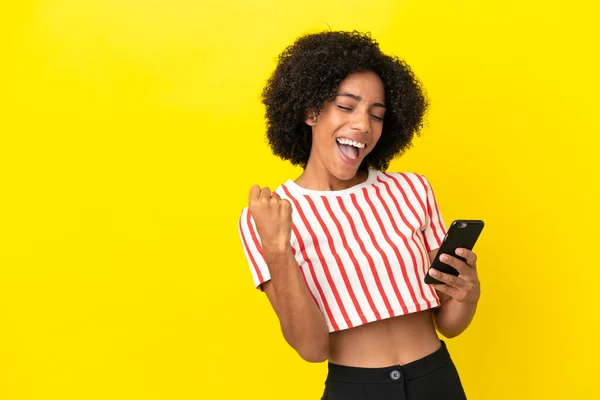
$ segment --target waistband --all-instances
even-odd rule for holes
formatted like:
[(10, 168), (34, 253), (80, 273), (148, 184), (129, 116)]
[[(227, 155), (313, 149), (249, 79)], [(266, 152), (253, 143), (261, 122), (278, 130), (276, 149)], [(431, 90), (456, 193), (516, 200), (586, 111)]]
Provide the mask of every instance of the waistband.
[(441, 341), (441, 348), (430, 354), (422, 358), (404, 365), (399, 365), (377, 368), (369, 368), (344, 366), (331, 363), (328, 364), (328, 371), (327, 380), (340, 382), (361, 383), (387, 383), (401, 380), (405, 381), (414, 379), (426, 375), (439, 369), (445, 365), (452, 362), (449, 352), (444, 341)]

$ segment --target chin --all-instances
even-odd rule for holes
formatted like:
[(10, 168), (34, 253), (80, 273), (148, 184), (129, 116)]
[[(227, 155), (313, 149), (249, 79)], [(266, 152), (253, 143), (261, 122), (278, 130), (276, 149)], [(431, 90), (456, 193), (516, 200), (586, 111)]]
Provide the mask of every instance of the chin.
[(335, 173), (331, 174), (333, 175), (340, 180), (345, 181), (351, 180), (352, 179), (356, 176), (358, 172), (358, 168), (350, 168), (347, 166), (343, 165), (336, 168), (334, 169)]

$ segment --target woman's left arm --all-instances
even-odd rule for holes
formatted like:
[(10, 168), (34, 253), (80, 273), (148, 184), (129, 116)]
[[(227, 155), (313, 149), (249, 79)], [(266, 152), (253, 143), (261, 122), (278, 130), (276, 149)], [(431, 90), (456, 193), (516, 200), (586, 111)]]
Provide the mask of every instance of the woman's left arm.
[[(438, 331), (447, 338), (453, 338), (462, 333), (470, 324), (474, 316), (480, 296), (480, 285), (476, 267), (477, 255), (468, 249), (457, 249), (456, 254), (466, 259), (466, 263), (448, 254), (441, 254), (440, 260), (456, 269), (460, 275), (455, 276), (433, 269), (429, 271), (430, 275), (437, 280), (446, 283), (433, 285), (438, 293), (442, 305), (434, 311), (434, 322)], [(434, 260), (437, 250), (429, 252), (430, 260)]]

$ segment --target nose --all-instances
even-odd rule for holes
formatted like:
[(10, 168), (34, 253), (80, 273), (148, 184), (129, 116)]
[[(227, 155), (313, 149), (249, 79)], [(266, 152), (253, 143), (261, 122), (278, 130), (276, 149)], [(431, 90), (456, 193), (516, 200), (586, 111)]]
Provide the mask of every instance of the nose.
[(354, 113), (351, 123), (351, 128), (362, 133), (368, 133), (370, 130), (370, 117), (368, 112), (358, 111)]

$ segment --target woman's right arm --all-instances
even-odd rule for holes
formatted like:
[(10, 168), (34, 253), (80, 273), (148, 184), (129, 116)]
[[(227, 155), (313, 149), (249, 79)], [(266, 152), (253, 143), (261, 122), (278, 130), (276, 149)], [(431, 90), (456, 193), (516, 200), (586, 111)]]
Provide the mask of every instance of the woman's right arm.
[(303, 277), (299, 266), (294, 257), (290, 243), (292, 227), (292, 206), (289, 202), (267, 188), (261, 188), (255, 185), (250, 189), (248, 209), (255, 223), (260, 238), (262, 255), (269, 271), (270, 279), (262, 283), (263, 289), (266, 293), (279, 319), (283, 334), (285, 339), (299, 354), (302, 358), (310, 362), (321, 362), (326, 360), (328, 356), (328, 344), (329, 336), (326, 322), (316, 303), (310, 294)]
[(298, 353), (303, 359), (309, 362), (324, 362), (328, 356), (328, 344), (329, 336), (325, 319), (309, 292), (299, 267), (290, 249), (286, 251), (265, 251), (264, 255), (271, 275), (271, 280), (263, 283), (263, 289), (279, 319), (283, 334), (285, 339)]

